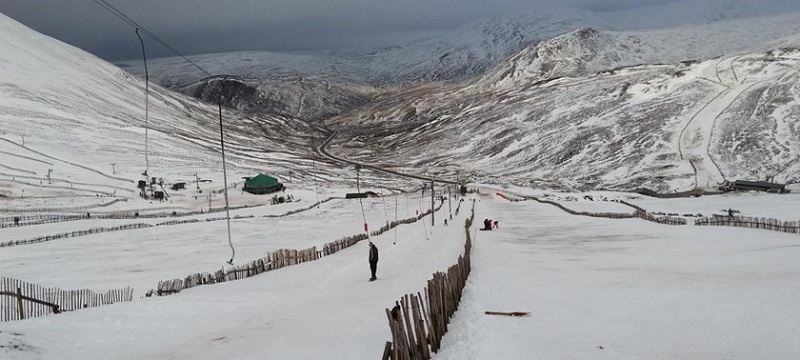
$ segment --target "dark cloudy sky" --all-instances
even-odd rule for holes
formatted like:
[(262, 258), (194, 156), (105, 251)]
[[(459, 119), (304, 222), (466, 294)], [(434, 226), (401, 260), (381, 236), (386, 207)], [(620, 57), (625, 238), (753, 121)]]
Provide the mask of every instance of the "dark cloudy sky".
[[(471, 21), (518, 11), (559, 5), (600, 11), (621, 9), (674, 0), (201, 0), (105, 0), (179, 51), (187, 55), (191, 54), (245, 50), (297, 51), (380, 45), (421, 37), (450, 29)], [(0, 12), (38, 31), (84, 49), (108, 60), (126, 60), (140, 57), (139, 43), (132, 28), (97, 4), (98, 0), (0, 0)], [(168, 56), (173, 54), (149, 42), (148, 51), (153, 56)]]

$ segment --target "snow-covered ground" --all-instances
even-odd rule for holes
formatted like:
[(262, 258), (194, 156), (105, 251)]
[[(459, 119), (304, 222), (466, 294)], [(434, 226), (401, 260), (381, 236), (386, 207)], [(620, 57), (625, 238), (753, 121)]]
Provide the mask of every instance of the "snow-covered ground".
[[(499, 230), (474, 232), (473, 269), (460, 308), (450, 326), (437, 359), (525, 359), (536, 353), (545, 358), (604, 358), (615, 359), (672, 358), (691, 359), (724, 358), (792, 359), (800, 355), (800, 349), (792, 336), (800, 325), (800, 317), (792, 305), (800, 292), (797, 235), (751, 229), (660, 225), (636, 219), (614, 220), (572, 216), (552, 206), (529, 201), (508, 202), (486, 189), (462, 202), (462, 211), (445, 228), (440, 220), (449, 213), (446, 205), (436, 215), (440, 221), (432, 228), (428, 218), (373, 238), (380, 251), (378, 281), (369, 284), (366, 242), (317, 261), (273, 271), (244, 280), (194, 288), (169, 297), (135, 298), (132, 302), (9, 323), (0, 324), (0, 354), (8, 359), (195, 358), (371, 359), (381, 356), (384, 342), (391, 339), (384, 312), (403, 294), (420, 291), (433, 272), (447, 269), (463, 250), (465, 208), (475, 198), (476, 219), (499, 219)], [(41, 284), (98, 290), (128, 285), (153, 286), (159, 280), (222, 268), (229, 254), (222, 221), (110, 233), (0, 249), (0, 274)], [(257, 218), (231, 222), (239, 261), (259, 258), (267, 251), (283, 247), (304, 248), (360, 232), (361, 214), (358, 200), (334, 200), (310, 211), (279, 219)], [(791, 197), (740, 196), (737, 203), (756, 212), (770, 207), (797, 214)], [(372, 227), (394, 217), (394, 199), (370, 199), (363, 204)], [(730, 197), (680, 198), (681, 209), (697, 211), (730, 205)], [(398, 196), (398, 218), (427, 205), (419, 198)], [(491, 317), (484, 311), (530, 311), (530, 318)], [(680, 200), (640, 200), (640, 204), (667, 209)], [(593, 197), (637, 198), (627, 193), (594, 193)], [(31, 226), (43, 232), (56, 231), (62, 225)], [(583, 195), (550, 193), (552, 198)]]
[[(495, 195), (496, 191), (541, 196), (581, 211), (631, 212), (629, 207), (602, 198), (626, 200), (652, 211), (708, 214), (732, 207), (746, 215), (798, 220), (797, 195), (750, 194), (665, 200), (650, 199), (628, 193), (568, 193), (505, 187), (512, 175), (530, 181), (546, 177), (524, 145), (548, 146), (574, 140), (572, 146), (551, 149), (551, 170), (570, 165), (558, 178), (578, 184), (573, 175), (591, 171), (592, 152), (627, 153), (629, 158), (616, 158), (586, 178), (651, 179), (660, 171), (681, 176), (662, 180), (688, 186), (688, 163), (676, 170), (650, 169), (676, 163), (680, 139), (675, 129), (713, 98), (714, 81), (739, 87), (778, 75), (798, 62), (798, 51), (770, 48), (747, 56), (668, 66), (641, 67), (562, 82), (516, 93), (476, 94), (471, 86), (444, 95), (460, 98), (446, 106), (448, 96), (397, 96), (348, 124), (387, 116), (421, 121), (396, 133), (378, 132), (380, 148), (367, 148), (362, 137), (330, 150), (337, 155), (375, 159), (453, 180), (447, 171), (470, 175), (459, 163), (490, 169), (501, 162), (508, 174), (495, 174), (495, 183), (468, 197), (447, 227), (449, 205), (437, 212), (435, 227), (428, 218), (372, 238), (381, 252), (377, 282), (369, 283), (366, 241), (322, 259), (236, 281), (192, 288), (167, 297), (141, 297), (159, 281), (219, 270), (231, 256), (225, 220), (161, 226), (67, 238), (36, 244), (0, 248), (0, 275), (45, 286), (99, 291), (133, 286), (136, 296), (131, 302), (0, 324), (0, 359), (217, 359), (375, 359), (390, 338), (385, 311), (404, 294), (421, 291), (432, 274), (453, 264), (464, 249), (464, 220), (474, 199), (477, 219), (499, 220), (499, 230), (474, 233), (473, 272), (438, 359), (625, 358), (749, 358), (794, 359), (800, 357), (800, 348), (794, 338), (800, 326), (796, 303), (800, 290), (799, 235), (739, 228), (658, 225), (637, 219), (615, 220), (572, 216), (552, 206), (531, 201), (510, 202)], [(373, 230), (396, 218), (406, 218), (428, 208), (428, 197), (402, 190), (419, 189), (420, 180), (390, 179), (366, 168), (358, 171), (311, 154), (328, 133), (305, 122), (283, 116), (250, 116), (231, 111), (225, 113), (229, 181), (222, 181), (216, 108), (157, 87), (152, 90), (149, 124), (142, 119), (143, 83), (109, 64), (33, 32), (0, 15), (0, 198), (0, 218), (53, 214), (164, 213), (162, 218), (90, 219), (0, 229), (2, 241), (141, 222), (155, 224), (171, 220), (220, 218), (225, 201), (218, 191), (228, 187), (232, 209), (231, 234), (237, 266), (281, 248), (304, 249), (360, 233), (364, 222)], [(785, 146), (778, 154), (789, 160), (779, 173), (795, 174), (796, 130), (790, 126), (796, 113), (796, 71), (760, 93), (727, 100), (736, 112), (756, 108), (775, 117), (776, 134), (765, 137)], [(297, 202), (267, 206), (270, 198), (241, 192), (241, 177), (261, 172), (277, 175)], [(147, 170), (170, 183), (186, 181), (188, 186), (162, 203), (137, 198), (134, 183)], [(691, 148), (702, 154), (704, 144), (736, 142), (744, 123), (718, 115), (728, 128)], [(275, 217), (331, 197), (340, 197), (356, 189), (373, 190), (387, 196), (360, 200), (335, 199), (297, 214)], [(617, 145), (589, 136), (617, 114), (642, 129), (608, 125)], [(537, 137), (540, 123), (525, 125), (514, 139), (515, 123), (552, 114), (545, 137)], [(531, 311), (532, 316), (518, 319), (485, 316), (485, 310)], [(494, 131), (465, 143), (464, 127), (482, 132), (484, 124)], [(693, 85), (673, 102), (646, 104), (647, 98), (671, 98), (689, 83)], [(716, 112), (712, 110), (694, 130), (705, 131)], [(652, 123), (643, 121), (668, 109), (673, 114)], [(556, 135), (577, 133), (583, 127), (586, 135), (575, 140)], [(495, 107), (497, 101), (518, 104), (502, 112)], [(771, 108), (772, 99), (786, 96), (783, 108)], [(605, 99), (597, 109), (580, 109), (597, 103), (599, 88)], [(730, 156), (711, 148), (704, 156)], [(653, 139), (627, 137), (656, 132)], [(740, 141), (747, 150), (758, 141)], [(446, 132), (460, 141), (441, 140)]]
[[(800, 323), (796, 302), (800, 294), (799, 235), (748, 229), (658, 225), (639, 220), (599, 220), (594, 218), (565, 216), (561, 210), (531, 202), (506, 203), (484, 200), (477, 207), (476, 217), (500, 219), (500, 231), (478, 232), (473, 251), (473, 271), (467, 285), (462, 303), (443, 341), (443, 349), (437, 359), (729, 359), (794, 359), (800, 356), (800, 344), (795, 339)], [(530, 317), (513, 318), (484, 315), (484, 311), (529, 311)], [(772, 197), (745, 197), (752, 208), (769, 207)], [(796, 207), (776, 207), (798, 215)], [(706, 202), (702, 199), (684, 199), (687, 206), (694, 200)]]

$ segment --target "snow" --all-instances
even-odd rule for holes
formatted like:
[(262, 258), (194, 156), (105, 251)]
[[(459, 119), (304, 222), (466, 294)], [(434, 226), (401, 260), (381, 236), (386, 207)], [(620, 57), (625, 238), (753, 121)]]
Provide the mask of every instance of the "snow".
[[(650, 188), (660, 192), (684, 191), (697, 188), (714, 189), (721, 180), (758, 180), (774, 175), (777, 182), (795, 183), (797, 175), (797, 106), (796, 65), (798, 50), (783, 45), (797, 40), (797, 35), (751, 52), (731, 54), (705, 61), (685, 61), (668, 65), (643, 65), (593, 72), (615, 63), (602, 61), (606, 58), (627, 59), (639, 49), (622, 46), (631, 40), (588, 29), (574, 32), (522, 52), (478, 78), (462, 83), (423, 87), (378, 100), (345, 115), (326, 120), (325, 124), (342, 132), (332, 143), (340, 155), (369, 162), (405, 164), (408, 173), (431, 167), (446, 169), (451, 177), (457, 169), (476, 181), (566, 189), (620, 189)], [(565, 64), (543, 61), (539, 49), (557, 49), (555, 59), (568, 59)], [(347, 132), (355, 124), (375, 131), (359, 132), (357, 142)], [(587, 51), (602, 58), (588, 57), (584, 62), (570, 63)], [(505, 87), (513, 79), (517, 85)]]
[[(766, 53), (753, 53), (692, 64), (624, 69), (617, 74), (560, 80), (542, 88), (474, 95), (475, 88), (430, 87), (448, 95), (439, 98), (413, 88), (379, 111), (390, 122), (412, 109), (420, 126), (386, 134), (385, 148), (358, 147), (368, 163), (392, 163), (445, 178), (461, 168), (461, 179), (472, 177), (473, 169), (506, 170), (465, 200), (459, 214), (443, 227), (451, 212), (445, 204), (432, 227), (430, 217), (372, 238), (380, 250), (378, 281), (369, 283), (366, 241), (318, 260), (271, 271), (248, 279), (192, 288), (167, 297), (142, 297), (160, 281), (223, 269), (230, 256), (226, 224), (219, 211), (225, 205), (219, 190), (228, 187), (231, 206), (231, 236), (237, 266), (282, 248), (303, 249), (361, 233), (364, 222), (372, 229), (428, 209), (428, 197), (414, 192), (420, 180), (394, 179), (363, 168), (356, 186), (353, 169), (311, 156), (326, 133), (289, 116), (252, 116), (226, 111), (230, 180), (262, 171), (279, 176), (296, 202), (268, 206), (270, 196), (254, 196), (222, 183), (216, 108), (154, 86), (150, 120), (151, 172), (168, 182), (190, 182), (164, 202), (139, 199), (133, 189), (143, 167), (142, 82), (98, 59), (39, 35), (0, 15), (0, 165), (0, 217), (92, 213), (94, 218), (59, 223), (0, 228), (3, 241), (140, 222), (153, 225), (172, 220), (196, 219), (200, 222), (88, 235), (0, 249), (0, 275), (45, 286), (99, 291), (133, 286), (136, 296), (131, 302), (0, 324), (0, 359), (140, 359), (144, 358), (241, 359), (375, 359), (390, 338), (385, 311), (404, 294), (422, 291), (431, 275), (452, 265), (464, 250), (464, 222), (473, 199), (477, 218), (498, 220), (499, 230), (473, 232), (472, 274), (437, 359), (616, 358), (753, 358), (792, 359), (800, 357), (800, 346), (795, 340), (800, 321), (795, 302), (800, 295), (798, 235), (742, 228), (658, 225), (638, 219), (613, 220), (570, 215), (548, 204), (501, 199), (495, 192), (540, 196), (579, 211), (632, 212), (628, 206), (605, 200), (626, 200), (652, 211), (711, 214), (730, 207), (746, 215), (798, 220), (798, 195), (743, 194), (664, 200), (617, 192), (564, 193), (508, 184), (512, 175), (530, 182), (559, 171), (562, 179), (591, 170), (584, 163), (595, 160), (611, 171), (591, 173), (622, 181), (630, 176), (652, 177), (654, 162), (656, 155), (676, 153), (680, 142), (674, 128), (700, 107), (708, 89), (719, 87), (698, 77), (700, 73), (739, 88), (778, 76), (800, 56), (790, 50), (766, 67)], [(618, 115), (639, 121), (663, 109), (635, 97), (645, 93), (662, 100), (689, 86), (693, 89), (676, 97), (701, 99), (674, 103), (680, 109), (657, 122), (638, 125), (665, 138), (631, 137), (622, 154), (592, 158), (610, 143), (592, 132), (573, 144), (584, 152), (548, 170), (522, 150), (573, 141), (562, 133), (607, 126), (610, 139), (626, 139), (632, 129), (616, 125)], [(441, 137), (446, 133), (467, 141), (464, 129), (486, 130), (473, 120), (482, 117), (495, 129), (507, 126), (523, 134), (496, 148), (487, 136), (456, 144)], [(722, 145), (743, 121), (731, 119), (721, 116), (731, 128), (704, 141)], [(339, 199), (358, 186), (387, 196), (360, 200)], [(532, 312), (530, 317), (512, 318), (486, 316), (488, 310)], [(627, 91), (618, 88), (623, 81), (638, 85), (619, 104), (608, 100)], [(156, 218), (98, 219), (100, 215), (136, 213)], [(598, 102), (612, 109), (566, 117)], [(511, 109), (497, 109), (493, 95), (504, 96)], [(788, 100), (779, 111), (794, 116), (796, 103)], [(775, 79), (779, 90), (791, 95), (798, 92)], [(665, 180), (673, 184), (687, 184), (685, 168), (681, 178)], [(427, 167), (415, 161), (438, 155)], [(790, 139), (795, 132), (786, 130), (777, 140)], [(564, 124), (530, 122), (540, 117)], [(342, 156), (342, 144), (333, 143), (335, 155)], [(726, 104), (735, 107), (746, 99), (739, 97)], [(309, 206), (328, 197), (337, 197), (316, 207)], [(370, 139), (358, 137), (352, 143), (368, 144)], [(729, 66), (752, 79), (738, 78)], [(194, 173), (205, 179), (195, 187)], [(797, 153), (793, 142), (785, 153)], [(566, 148), (550, 150), (560, 157)], [(639, 159), (641, 148), (652, 152)]]
[[(437, 359), (526, 358), (535, 353), (547, 358), (760, 358), (789, 359), (800, 355), (800, 350), (792, 335), (800, 322), (792, 304), (800, 294), (798, 257), (797, 235), (738, 228), (657, 225), (637, 219), (614, 220), (572, 216), (550, 205), (529, 201), (508, 202), (486, 187), (477, 197), (469, 197), (447, 228), (441, 224), (447, 205), (435, 215), (440, 221), (433, 227), (416, 222), (391, 231), (372, 239), (381, 251), (377, 282), (367, 283), (366, 241), (317, 261), (268, 272), (248, 279), (190, 289), (169, 297), (136, 298), (131, 302), (2, 324), (0, 330), (0, 352), (7, 359), (164, 358), (288, 358), (365, 359), (378, 357), (390, 336), (384, 312), (403, 294), (420, 291), (433, 272), (447, 269), (463, 251), (465, 207), (475, 198), (476, 219), (499, 220), (500, 228), (491, 232), (470, 230), (474, 233), (473, 269), (459, 310), (453, 319)], [(92, 235), (0, 250), (0, 274), (45, 285), (100, 290), (124, 285), (152, 286), (159, 280), (222, 268), (229, 254), (224, 238), (224, 221)], [(336, 200), (304, 213), (278, 219), (257, 218), (232, 221), (238, 259), (250, 261), (276, 248), (318, 246), (341, 235), (359, 232), (361, 210), (356, 200)], [(767, 208), (794, 209), (795, 197), (745, 195), (733, 198), (709, 197), (664, 200), (639, 198), (639, 205), (698, 212), (735, 203), (750, 215)], [(393, 202), (373, 198), (365, 203), (369, 222), (377, 224), (394, 215)], [(531, 317), (513, 318), (487, 316), (483, 311), (530, 311)], [(411, 214), (423, 199), (410, 197), (407, 211), (400, 196), (397, 211)], [(606, 192), (587, 195), (635, 199), (635, 195)], [(62, 224), (30, 226), (45, 234), (60, 228)], [(549, 193), (552, 198), (586, 195)], [(513, 190), (528, 195), (540, 192)], [(582, 201), (566, 201), (567, 207)]]
[[(418, 222), (404, 227), (396, 235), (391, 231), (373, 239), (381, 253), (377, 283), (367, 283), (366, 242), (317, 261), (270, 272), (242, 281), (195, 288), (165, 298), (136, 298), (134, 302), (112, 306), (67, 314), (6, 324), (0, 334), (0, 343), (6, 344), (8, 332), (22, 333), (32, 352), (21, 352), (0, 348), (10, 358), (84, 358), (118, 356), (129, 358), (153, 357), (216, 358), (224, 355), (239, 358), (261, 358), (263, 351), (280, 358), (370, 358), (381, 352), (388, 333), (383, 308), (393, 303), (400, 294), (419, 290), (431, 274), (454, 263), (463, 248), (463, 226), (424, 226)], [(144, 286), (155, 286), (158, 280), (184, 276), (197, 271), (213, 271), (224, 266), (223, 258), (229, 255), (224, 238), (224, 222), (152, 228), (112, 234), (101, 234), (29, 246), (3, 248), (0, 274), (61, 288), (86, 287), (99, 290), (126, 284), (137, 285), (137, 294), (141, 295)], [(232, 228), (238, 259), (257, 259), (270, 250), (318, 246), (342, 236), (357, 234), (361, 223), (361, 212), (358, 200), (339, 200), (323, 204), (319, 209), (279, 219), (260, 219), (233, 221)], [(383, 199), (365, 202), (366, 217), (376, 227), (383, 224), (388, 213), (394, 219), (394, 208), (383, 211)], [(421, 199), (408, 197), (409, 210), (398, 200), (398, 213), (413, 212)], [(452, 222), (462, 224), (466, 210)], [(59, 224), (36, 227), (45, 232)], [(69, 334), (82, 334), (80, 341)], [(61, 269), (53, 275), (52, 268)]]
[[(553, 359), (628, 359), (659, 358), (678, 359), (739, 358), (791, 359), (800, 354), (800, 347), (794, 339), (800, 320), (793, 304), (800, 293), (797, 278), (798, 235), (732, 228), (667, 227), (638, 220), (600, 220), (592, 218), (566, 216), (558, 209), (531, 202), (504, 203), (483, 200), (475, 213), (478, 218), (488, 216), (501, 219), (501, 231), (479, 232), (472, 255), (473, 268), (460, 309), (456, 314), (443, 341), (443, 350), (436, 359), (518, 359), (534, 357)], [(512, 318), (484, 315), (488, 311), (530, 311), (531, 317)], [(751, 203), (762, 203), (755, 197), (749, 197)]]

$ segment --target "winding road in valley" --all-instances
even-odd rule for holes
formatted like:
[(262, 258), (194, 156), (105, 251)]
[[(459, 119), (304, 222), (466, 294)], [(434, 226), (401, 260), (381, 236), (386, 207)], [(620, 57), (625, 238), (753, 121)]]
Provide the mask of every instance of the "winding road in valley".
[(376, 171), (403, 177), (426, 181), (433, 181), (438, 183), (453, 184), (459, 184), (455, 181), (440, 179), (435, 179), (428, 177), (404, 173), (392, 170), (382, 168), (378, 166), (360, 163), (336, 156), (332, 154), (328, 151), (327, 147), (334, 138), (340, 134), (340, 131), (333, 131), (329, 137), (320, 145), (315, 148), (316, 152), (320, 155), (332, 161), (358, 166)]

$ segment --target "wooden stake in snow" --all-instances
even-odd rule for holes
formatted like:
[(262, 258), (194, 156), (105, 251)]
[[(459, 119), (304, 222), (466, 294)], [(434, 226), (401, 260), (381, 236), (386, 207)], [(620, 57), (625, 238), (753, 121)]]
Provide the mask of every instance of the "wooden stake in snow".
[(513, 317), (525, 317), (530, 316), (530, 312), (523, 312), (519, 311), (513, 312), (506, 312), (490, 311), (486, 311), (485, 314), (490, 315), (499, 315)]

